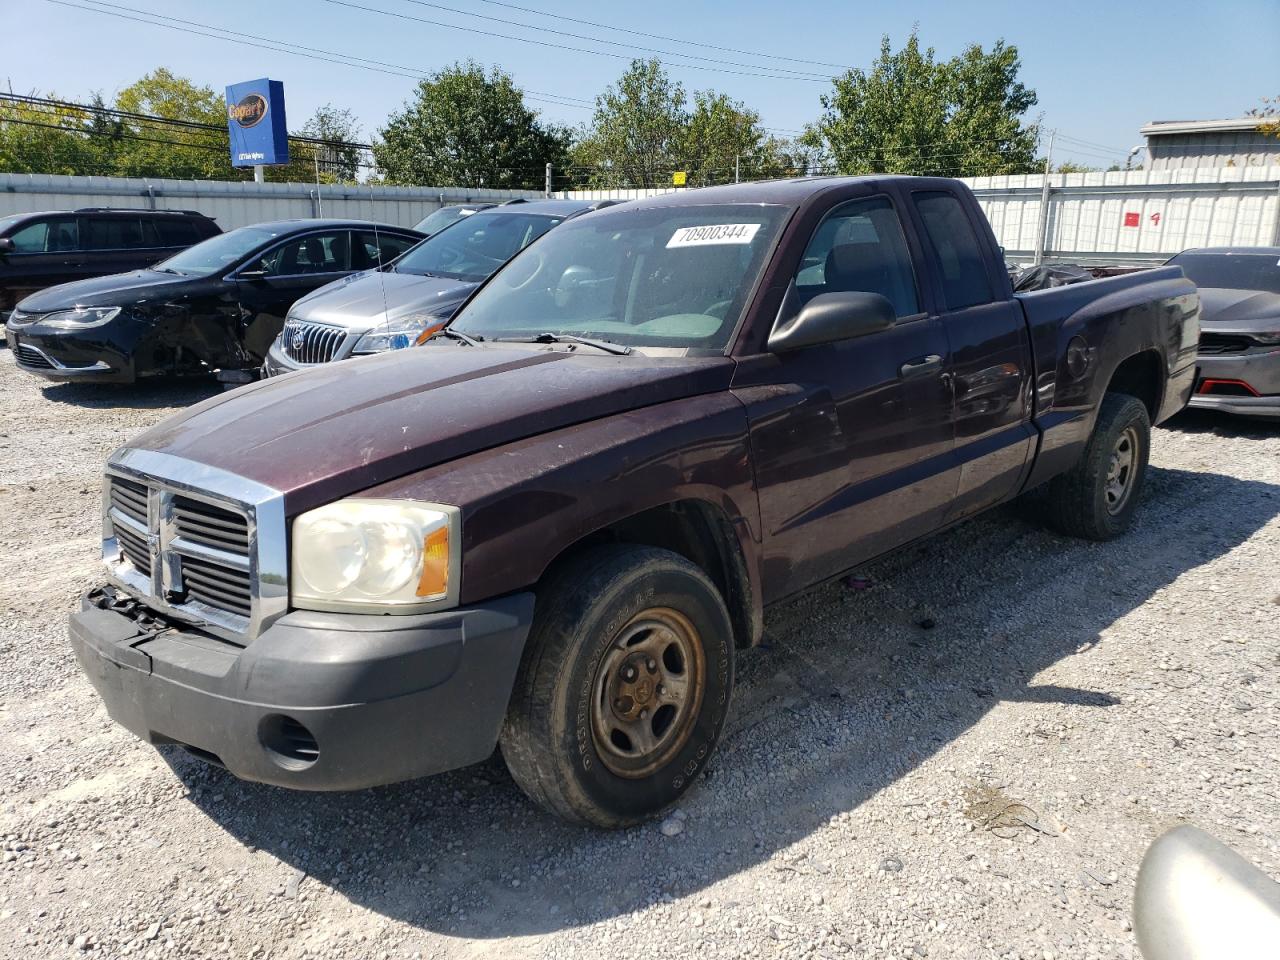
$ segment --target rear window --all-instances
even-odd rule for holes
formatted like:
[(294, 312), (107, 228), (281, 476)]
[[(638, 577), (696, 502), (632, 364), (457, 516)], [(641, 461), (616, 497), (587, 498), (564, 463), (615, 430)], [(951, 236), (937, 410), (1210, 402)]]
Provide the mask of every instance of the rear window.
[(935, 263), (940, 273), (947, 309), (956, 310), (992, 301), (994, 297), (986, 271), (986, 264), (977, 235), (961, 203), (954, 195), (941, 191), (925, 191), (912, 194), (933, 249)]
[(177, 218), (157, 218), (153, 223), (158, 234), (160, 246), (187, 246), (199, 239), (195, 225), (189, 220)]
[(83, 250), (111, 250), (136, 248), (148, 245), (144, 241), (141, 219), (136, 217), (90, 217), (85, 220), (83, 231)]

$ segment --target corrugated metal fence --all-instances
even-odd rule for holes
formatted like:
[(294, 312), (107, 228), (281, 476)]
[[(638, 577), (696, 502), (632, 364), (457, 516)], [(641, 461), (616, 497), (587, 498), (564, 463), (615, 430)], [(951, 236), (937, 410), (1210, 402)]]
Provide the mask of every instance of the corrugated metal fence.
[[(1043, 175), (967, 178), (1011, 261), (1031, 261), (1040, 245), (1045, 259), (1079, 262), (1153, 263), (1193, 246), (1280, 244), (1280, 166), (1050, 175), (1046, 206)], [(427, 187), (344, 186), (0, 174), (0, 214), (91, 206), (193, 208), (215, 217), (224, 230), (263, 220), (338, 215), (410, 226), (444, 203), (541, 197), (541, 192)], [(579, 199), (629, 199), (671, 192), (659, 190), (567, 191), (555, 196)]]
[(267, 220), (321, 216), (364, 219), (404, 226), (411, 226), (443, 204), (476, 201), (498, 202), (518, 197), (542, 197), (541, 192), (454, 188), (320, 185), (293, 183), (266, 183), (40, 175), (0, 174), (0, 215), (41, 210), (107, 207), (166, 209), (195, 209), (216, 219), (223, 231)]

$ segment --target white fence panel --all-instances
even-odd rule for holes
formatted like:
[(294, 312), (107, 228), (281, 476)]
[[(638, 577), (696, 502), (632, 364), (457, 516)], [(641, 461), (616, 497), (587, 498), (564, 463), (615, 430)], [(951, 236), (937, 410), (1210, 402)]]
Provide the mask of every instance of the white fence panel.
[(300, 183), (266, 183), (102, 177), (78, 177), (31, 174), (0, 174), (0, 216), (43, 210), (71, 210), (87, 207), (105, 207), (159, 209), (194, 209), (215, 218), (223, 230), (269, 220), (323, 216), (374, 220), (409, 227), (443, 204), (463, 202), (499, 202), (510, 199), (542, 197), (541, 192), (458, 188), (320, 185)]
[[(1085, 262), (1094, 261), (1152, 263), (1193, 246), (1280, 244), (1280, 166), (1165, 170), (1050, 175), (1048, 216), (1044, 219), (1046, 259)], [(223, 230), (266, 220), (323, 216), (367, 219), (409, 227), (443, 204), (542, 197), (541, 192), (453, 188), (320, 185), (0, 174), (0, 214), (100, 206), (198, 210), (216, 218)], [(1009, 259), (1025, 262), (1033, 258), (1041, 219), (1042, 175), (967, 178)], [(558, 192), (557, 197), (585, 200), (628, 200), (676, 192), (670, 187), (646, 190), (617, 189)]]

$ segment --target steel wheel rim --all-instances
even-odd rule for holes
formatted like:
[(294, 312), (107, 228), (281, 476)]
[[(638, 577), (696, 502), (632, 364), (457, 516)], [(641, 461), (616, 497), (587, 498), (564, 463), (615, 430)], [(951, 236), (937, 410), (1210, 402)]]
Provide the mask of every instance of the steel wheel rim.
[(1139, 440), (1137, 430), (1132, 426), (1125, 429), (1118, 437), (1112, 449), (1104, 489), (1107, 510), (1112, 515), (1119, 513), (1126, 505), (1133, 490), (1138, 462)]
[(598, 665), (593, 684), (591, 721), (594, 744), (602, 762), (613, 774), (632, 779), (648, 776), (668, 763), (687, 744), (700, 711), (704, 685), (705, 659), (697, 630), (686, 616), (671, 608), (650, 608), (639, 613), (620, 629)]

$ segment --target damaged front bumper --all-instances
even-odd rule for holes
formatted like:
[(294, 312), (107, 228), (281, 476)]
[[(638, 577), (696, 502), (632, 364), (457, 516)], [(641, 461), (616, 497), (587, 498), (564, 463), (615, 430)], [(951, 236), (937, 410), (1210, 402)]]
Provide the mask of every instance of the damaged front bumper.
[(382, 616), (291, 611), (242, 648), (157, 617), (136, 602), (106, 586), (89, 592), (70, 620), (70, 639), (82, 668), (103, 699), (111, 717), (147, 742), (178, 744), (243, 779), (308, 790), (353, 790), (447, 771), (486, 759), (495, 747), (532, 618), (533, 594), (517, 594), (474, 607), (421, 615)]

